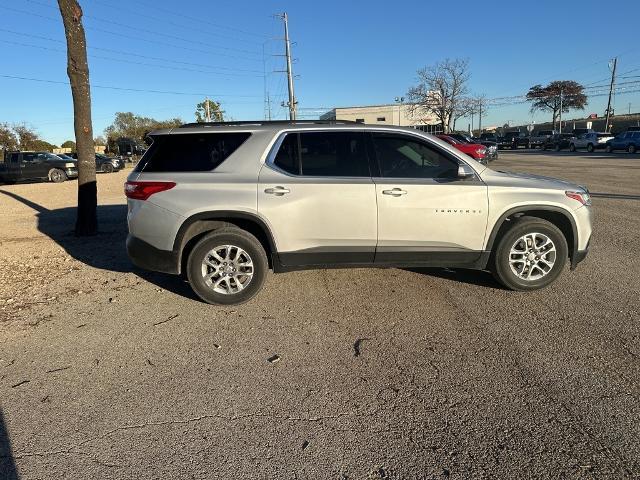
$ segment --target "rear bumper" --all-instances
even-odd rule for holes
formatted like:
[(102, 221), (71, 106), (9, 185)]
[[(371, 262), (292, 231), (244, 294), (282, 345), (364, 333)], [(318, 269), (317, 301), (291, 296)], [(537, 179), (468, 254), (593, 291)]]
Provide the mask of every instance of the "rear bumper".
[(142, 269), (171, 274), (179, 274), (178, 256), (175, 252), (158, 249), (146, 242), (128, 234), (126, 242), (127, 253), (133, 264)]

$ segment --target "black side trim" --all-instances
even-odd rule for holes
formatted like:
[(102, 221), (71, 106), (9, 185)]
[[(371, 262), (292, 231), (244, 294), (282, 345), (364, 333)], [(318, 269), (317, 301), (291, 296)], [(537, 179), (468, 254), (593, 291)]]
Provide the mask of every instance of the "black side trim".
[(179, 274), (179, 264), (177, 255), (172, 251), (161, 250), (154, 247), (146, 242), (128, 234), (126, 242), (127, 253), (132, 262), (139, 267), (148, 270), (172, 274)]
[(360, 266), (374, 264), (375, 246), (369, 249), (363, 248), (362, 249), (346, 247), (330, 248), (322, 247), (320, 248), (313, 248), (300, 251), (287, 252), (279, 253), (279, 258), (283, 268), (292, 267), (300, 268), (305, 267), (315, 267), (324, 268), (323, 265), (356, 265)]
[(440, 251), (429, 249), (409, 247), (406, 248), (400, 247), (377, 248), (375, 260), (375, 264), (412, 266), (414, 265), (429, 266), (448, 266), (453, 267), (474, 264), (481, 256), (481, 251), (468, 251), (463, 250), (453, 251)]
[(578, 250), (578, 238), (577, 227), (573, 218), (565, 209), (559, 207), (544, 205), (525, 205), (523, 206), (515, 207), (505, 212), (496, 222), (488, 239), (486, 246), (486, 251), (492, 251), (495, 240), (498, 233), (504, 222), (507, 218), (520, 213), (524, 214), (529, 211), (548, 211), (562, 214), (570, 223), (572, 231), (573, 241), (573, 245), (569, 245), (569, 255), (572, 262)]
[(330, 250), (325, 248), (283, 253), (278, 254), (283, 263), (274, 266), (274, 272), (284, 272), (300, 270), (336, 268), (356, 268), (379, 267), (383, 268), (396, 267), (400, 268), (409, 267), (446, 267), (482, 270), (486, 268), (491, 252), (487, 251), (428, 251), (416, 249), (404, 250), (392, 248), (386, 248), (381, 258), (379, 251), (373, 259), (373, 252), (344, 247)]

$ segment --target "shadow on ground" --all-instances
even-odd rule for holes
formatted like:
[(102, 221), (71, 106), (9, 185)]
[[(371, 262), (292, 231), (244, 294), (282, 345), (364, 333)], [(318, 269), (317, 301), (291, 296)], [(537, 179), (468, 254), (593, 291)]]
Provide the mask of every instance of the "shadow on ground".
[[(134, 266), (128, 258), (125, 247), (127, 232), (126, 218), (127, 212), (127, 205), (98, 205), (97, 210), (99, 230), (99, 235), (87, 237), (76, 237), (73, 232), (76, 216), (76, 208), (72, 207), (50, 210), (17, 194), (0, 189), (0, 193), (10, 197), (37, 211), (38, 230), (52, 239), (74, 258), (92, 267), (108, 271), (126, 273), (132, 272), (159, 287), (188, 298), (198, 299), (183, 278), (177, 276), (145, 271)], [(406, 270), (421, 274), (460, 282), (494, 288), (501, 288), (491, 275), (485, 272), (436, 268), (415, 268)]]
[(76, 237), (73, 231), (76, 218), (76, 207), (70, 207), (51, 210), (12, 192), (0, 189), (0, 194), (8, 196), (20, 202), (37, 211), (38, 230), (52, 239), (66, 251), (73, 258), (95, 268), (113, 272), (126, 273), (131, 272), (161, 288), (189, 298), (196, 298), (187, 284), (181, 277), (146, 271), (135, 267), (128, 258), (125, 246), (127, 231), (126, 219), (127, 211), (126, 205), (98, 205), (97, 210), (99, 232), (96, 236), (82, 237)]
[(484, 271), (443, 268), (409, 268), (404, 270), (427, 276), (440, 278), (453, 281), (485, 287), (504, 290), (504, 287), (495, 280), (491, 273)]
[(1, 408), (0, 410), (0, 478), (4, 480), (18, 480), (19, 477), (17, 471), (11, 448), (10, 438), (6, 427)]

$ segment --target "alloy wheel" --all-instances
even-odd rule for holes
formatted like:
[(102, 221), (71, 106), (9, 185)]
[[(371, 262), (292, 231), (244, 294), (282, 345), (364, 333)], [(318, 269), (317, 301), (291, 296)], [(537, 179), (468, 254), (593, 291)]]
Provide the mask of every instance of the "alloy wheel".
[(221, 245), (212, 249), (206, 254), (202, 263), (202, 276), (205, 284), (215, 292), (226, 295), (230, 295), (235, 294), (245, 289), (252, 280), (254, 273), (253, 261), (248, 253), (240, 247), (232, 245)]
[(541, 279), (551, 272), (556, 261), (556, 247), (554, 243), (547, 235), (535, 232), (525, 234), (516, 240), (510, 249), (509, 258), (509, 265), (513, 273), (519, 278), (528, 281), (533, 281)]

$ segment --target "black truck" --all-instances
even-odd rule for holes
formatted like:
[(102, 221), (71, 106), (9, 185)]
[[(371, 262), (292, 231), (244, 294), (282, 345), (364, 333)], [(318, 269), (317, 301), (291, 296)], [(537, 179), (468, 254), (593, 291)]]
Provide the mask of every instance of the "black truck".
[(6, 183), (12, 183), (25, 180), (47, 180), (56, 183), (62, 182), (68, 179), (78, 177), (77, 161), (63, 159), (49, 152), (31, 151), (4, 151), (4, 162), (0, 162), (0, 181)]

